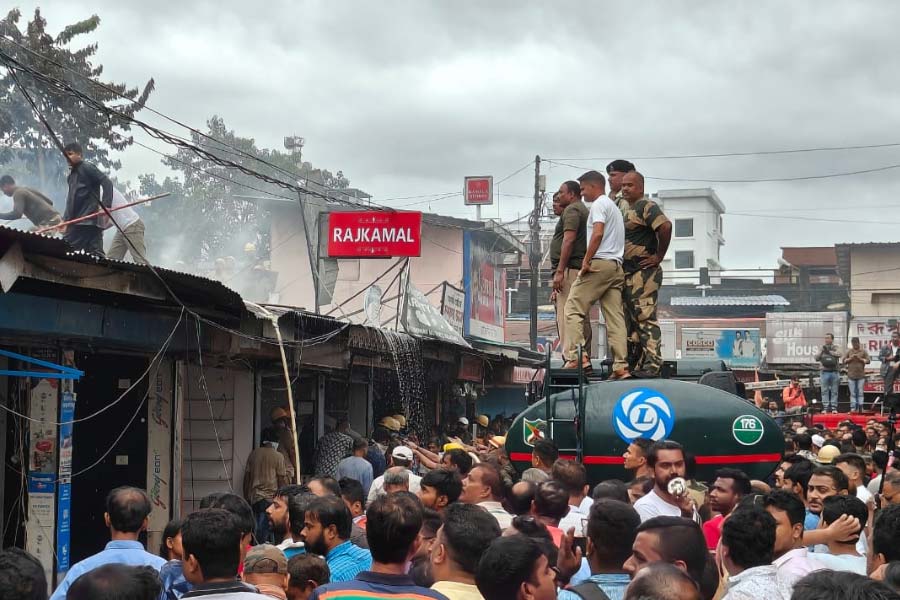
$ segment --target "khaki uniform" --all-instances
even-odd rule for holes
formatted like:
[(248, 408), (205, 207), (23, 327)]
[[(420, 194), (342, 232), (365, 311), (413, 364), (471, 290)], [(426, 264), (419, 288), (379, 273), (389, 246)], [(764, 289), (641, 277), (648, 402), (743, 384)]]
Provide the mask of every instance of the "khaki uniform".
[[(565, 350), (565, 307), (571, 287), (578, 275), (586, 251), (587, 239), (586, 225), (588, 216), (588, 209), (581, 200), (577, 200), (565, 208), (559, 219), (550, 244), (550, 257), (552, 270), (556, 272), (559, 265), (565, 231), (576, 231), (570, 258), (564, 270), (564, 276), (561, 289), (557, 292), (555, 304), (560, 348)], [(592, 330), (589, 318), (585, 318), (583, 323), (584, 351), (590, 355), (592, 337)]]
[(658, 375), (662, 365), (661, 350), (661, 333), (656, 312), (659, 288), (662, 284), (663, 274), (661, 266), (645, 269), (639, 267), (642, 260), (656, 254), (658, 247), (656, 233), (658, 228), (669, 221), (656, 202), (645, 197), (632, 204), (622, 198), (618, 204), (623, 213), (626, 237), (623, 268), (625, 272), (623, 292), (623, 302), (629, 340), (637, 350), (634, 369)]
[(625, 322), (622, 303), (622, 290), (624, 283), (624, 274), (621, 265), (615, 260), (593, 259), (591, 263), (592, 272), (577, 276), (570, 289), (565, 309), (566, 324), (565, 331), (566, 349), (564, 354), (567, 360), (581, 360), (577, 352), (577, 347), (585, 343), (583, 329), (585, 320), (589, 321), (588, 317), (591, 305), (598, 299), (607, 328), (610, 354), (614, 358), (613, 371), (619, 371), (627, 367), (626, 354)]

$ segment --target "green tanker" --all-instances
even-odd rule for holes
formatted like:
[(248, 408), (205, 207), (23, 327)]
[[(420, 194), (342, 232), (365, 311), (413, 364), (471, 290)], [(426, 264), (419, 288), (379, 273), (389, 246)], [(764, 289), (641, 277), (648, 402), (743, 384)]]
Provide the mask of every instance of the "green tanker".
[[(591, 483), (613, 478), (626, 480), (630, 477), (623, 467), (623, 454), (631, 440), (642, 437), (654, 440), (669, 439), (683, 444), (686, 450), (697, 458), (697, 480), (712, 481), (716, 470), (727, 466), (741, 469), (752, 479), (766, 479), (782, 460), (784, 445), (783, 433), (774, 419), (745, 400), (729, 392), (698, 383), (665, 379), (634, 379), (577, 385), (535, 403), (516, 418), (507, 434), (506, 447), (512, 462), (521, 471), (531, 466), (531, 452), (535, 441), (544, 438), (555, 440), (562, 457), (582, 460)], [(583, 414), (583, 419), (576, 419), (576, 414)]]

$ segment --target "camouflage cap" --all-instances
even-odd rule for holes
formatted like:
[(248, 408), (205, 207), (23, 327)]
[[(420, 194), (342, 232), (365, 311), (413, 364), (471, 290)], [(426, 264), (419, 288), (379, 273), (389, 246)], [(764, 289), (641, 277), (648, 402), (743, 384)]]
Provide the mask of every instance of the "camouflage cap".
[(244, 573), (269, 574), (287, 574), (287, 560), (283, 552), (276, 547), (270, 544), (262, 544), (253, 547), (248, 551), (244, 560)]

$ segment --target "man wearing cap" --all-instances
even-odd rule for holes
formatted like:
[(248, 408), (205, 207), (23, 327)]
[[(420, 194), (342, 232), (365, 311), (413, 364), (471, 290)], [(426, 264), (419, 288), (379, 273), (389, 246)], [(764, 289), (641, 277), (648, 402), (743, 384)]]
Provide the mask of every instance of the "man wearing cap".
[[(421, 478), (413, 473), (409, 470), (414, 460), (414, 454), (411, 448), (404, 446), (397, 446), (392, 451), (390, 457), (390, 467), (401, 467), (407, 472), (409, 480), (409, 491), (414, 494), (419, 494)], [(371, 504), (377, 498), (386, 494), (384, 487), (384, 474), (373, 480), (367, 499), (367, 506)]]
[(294, 452), (295, 442), (290, 423), (290, 415), (287, 409), (281, 407), (277, 407), (271, 410), (270, 417), (273, 425), (278, 435), (278, 452), (284, 456), (288, 480), (294, 481), (295, 471), (294, 466)]
[(622, 193), (622, 182), (625, 175), (636, 170), (635, 165), (629, 161), (622, 159), (617, 159), (608, 164), (606, 168), (610, 190), (609, 197), (624, 213), (629, 207), (628, 201), (624, 197)]
[(267, 510), (272, 503), (277, 490), (289, 482), (284, 457), (277, 451), (278, 441), (278, 433), (272, 428), (266, 428), (262, 433), (261, 445), (251, 452), (246, 464), (243, 482), (244, 497), (251, 506), (256, 522), (256, 533), (259, 539), (268, 541), (270, 533)]
[(283, 552), (271, 544), (262, 544), (253, 547), (248, 551), (243, 563), (243, 571), (242, 578), (244, 582), (257, 587), (260, 594), (281, 600), (287, 600), (286, 591), (288, 579), (287, 560)]
[(672, 234), (672, 225), (657, 203), (644, 194), (644, 178), (638, 171), (630, 171), (623, 176), (621, 193), (628, 206), (623, 211), (625, 227), (625, 245), (623, 266), (625, 279), (622, 295), (629, 338), (633, 348), (637, 348), (637, 360), (633, 368), (650, 377), (658, 377), (662, 364), (660, 348), (661, 334), (656, 312), (659, 288), (662, 284), (663, 276), (661, 265), (669, 246)]
[(814, 434), (811, 438), (813, 447), (813, 452), (818, 455), (820, 453), (821, 449), (825, 447), (825, 439), (822, 435), (818, 434)]
[(319, 441), (316, 453), (315, 464), (315, 471), (317, 476), (325, 476), (335, 478), (337, 466), (342, 459), (351, 455), (353, 451), (353, 438), (350, 434), (349, 420), (342, 418), (336, 422), (333, 430), (325, 434)]

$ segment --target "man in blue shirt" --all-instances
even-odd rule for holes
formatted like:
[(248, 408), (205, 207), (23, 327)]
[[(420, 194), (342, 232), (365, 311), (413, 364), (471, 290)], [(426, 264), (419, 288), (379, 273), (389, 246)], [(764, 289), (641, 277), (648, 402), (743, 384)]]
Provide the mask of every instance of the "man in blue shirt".
[(372, 464), (365, 458), (368, 451), (368, 441), (362, 438), (355, 438), (353, 444), (353, 454), (350, 456), (341, 460), (337, 466), (335, 479), (340, 480), (344, 478), (349, 478), (358, 481), (362, 486), (366, 497), (367, 497), (374, 478)]
[(105, 564), (118, 563), (135, 566), (150, 566), (159, 571), (166, 561), (162, 557), (146, 552), (143, 546), (138, 540), (140, 533), (147, 528), (151, 505), (149, 498), (144, 490), (126, 486), (113, 489), (108, 495), (106, 501), (105, 523), (110, 530), (111, 541), (107, 544), (104, 550), (73, 565), (52, 595), (50, 600), (64, 600), (69, 587), (79, 576)]
[[(401, 598), (408, 600), (448, 600), (443, 594), (417, 585), (407, 573), (407, 565), (419, 548), (418, 535), (423, 523), (422, 505), (415, 496), (408, 492), (399, 492), (377, 498), (367, 509), (367, 534), (371, 553), (369, 561), (372, 565), (348, 580), (336, 583), (335, 572), (332, 567), (331, 583), (315, 588), (310, 600), (365, 598), (371, 600)], [(332, 557), (330, 552), (327, 561), (331, 569)], [(362, 550), (346, 542), (345, 546)]]
[(352, 525), (351, 513), (341, 498), (334, 496), (325, 496), (314, 499), (305, 510), (302, 534), (307, 551), (324, 556), (331, 573), (331, 582), (340, 582), (352, 580), (360, 572), (368, 569), (372, 563), (372, 556), (369, 551), (353, 544), (350, 540)]
[[(591, 574), (585, 581), (569, 590), (562, 590), (557, 597), (561, 600), (578, 600), (583, 597), (577, 593), (584, 586), (594, 586), (599, 588), (612, 600), (622, 600), (631, 579), (622, 566), (629, 557), (641, 522), (638, 513), (631, 505), (612, 499), (600, 499), (593, 504), (590, 510), (587, 526), (586, 554)], [(561, 552), (561, 556), (575, 556), (572, 552)], [(575, 561), (571, 566), (576, 568), (579, 562)], [(568, 543), (568, 538), (563, 538), (563, 544)], [(559, 564), (561, 572), (565, 564)]]

